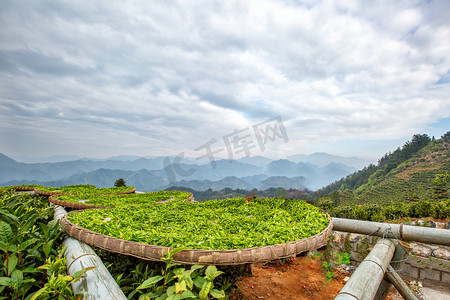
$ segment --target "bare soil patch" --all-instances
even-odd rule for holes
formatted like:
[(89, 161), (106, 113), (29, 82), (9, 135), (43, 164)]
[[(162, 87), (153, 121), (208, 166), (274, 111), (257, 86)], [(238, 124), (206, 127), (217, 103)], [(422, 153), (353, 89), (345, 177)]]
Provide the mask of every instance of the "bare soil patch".
[(337, 295), (344, 285), (343, 276), (338, 275), (328, 282), (325, 276), (325, 272), (321, 266), (321, 260), (305, 256), (300, 256), (292, 259), (282, 265), (278, 263), (260, 264), (253, 265), (253, 276), (243, 278), (237, 285), (238, 287), (231, 299), (275, 299), (287, 299), (311, 299), (322, 300), (333, 299)]

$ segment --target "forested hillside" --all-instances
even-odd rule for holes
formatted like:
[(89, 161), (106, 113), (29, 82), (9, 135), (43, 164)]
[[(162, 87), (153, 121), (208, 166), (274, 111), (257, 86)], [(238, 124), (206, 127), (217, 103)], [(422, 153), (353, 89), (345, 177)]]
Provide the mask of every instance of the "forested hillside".
[[(336, 215), (355, 218), (381, 219), (392, 218), (399, 216), (432, 216), (438, 218), (448, 218), (450, 210), (449, 192), (450, 182), (450, 131), (438, 139), (431, 138), (426, 135), (414, 135), (411, 141), (391, 153), (386, 154), (379, 160), (377, 165), (371, 165), (340, 180), (318, 191), (316, 201), (320, 206)], [(396, 212), (392, 213), (393, 206)]]

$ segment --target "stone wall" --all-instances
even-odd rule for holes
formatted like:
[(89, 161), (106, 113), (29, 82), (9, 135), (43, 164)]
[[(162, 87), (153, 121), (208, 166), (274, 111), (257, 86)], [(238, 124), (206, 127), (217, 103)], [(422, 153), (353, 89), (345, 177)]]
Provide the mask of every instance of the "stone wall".
[[(423, 279), (427, 279), (445, 283), (450, 283), (450, 246), (432, 245), (415, 242), (410, 242), (413, 249), (399, 273), (419, 280)], [(331, 257), (334, 264), (339, 264), (339, 253), (351, 253), (351, 265), (356, 266), (362, 261), (379, 239), (379, 237), (333, 231), (332, 236), (330, 236), (329, 245), (326, 250)]]

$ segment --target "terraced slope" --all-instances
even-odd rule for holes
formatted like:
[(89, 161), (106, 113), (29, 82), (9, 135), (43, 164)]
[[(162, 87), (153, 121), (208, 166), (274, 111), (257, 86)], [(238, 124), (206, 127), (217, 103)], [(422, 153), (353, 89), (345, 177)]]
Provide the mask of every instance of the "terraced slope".
[[(356, 203), (371, 203), (386, 204), (401, 201), (417, 201), (437, 199), (439, 195), (437, 193), (437, 186), (432, 181), (440, 174), (450, 174), (450, 142), (443, 139), (440, 139), (421, 149), (417, 154), (386, 174), (377, 171), (369, 178), (368, 183), (357, 188), (355, 192), (356, 196)], [(449, 185), (446, 186), (448, 191)]]

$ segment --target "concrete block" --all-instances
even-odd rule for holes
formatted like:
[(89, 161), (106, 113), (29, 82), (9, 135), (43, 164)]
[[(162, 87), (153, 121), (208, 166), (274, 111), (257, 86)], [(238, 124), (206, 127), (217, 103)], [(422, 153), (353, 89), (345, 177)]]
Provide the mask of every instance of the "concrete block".
[(442, 282), (445, 283), (446, 283), (450, 284), (450, 273), (446, 272), (442, 272), (441, 279), (442, 277)]
[(418, 269), (419, 271), (419, 269), (408, 264), (404, 264), (402, 268), (399, 273), (410, 277), (416, 278), (418, 279), (419, 277)]
[(407, 259), (406, 263), (411, 265), (412, 266), (419, 268), (426, 269), (424, 268), (442, 271), (446, 272), (450, 272), (450, 263), (448, 260), (444, 260), (437, 258), (432, 257), (426, 258), (418, 256), (410, 255)]
[(420, 279), (427, 279), (436, 281), (440, 281), (441, 279), (441, 272), (437, 270), (429, 269), (422, 269), (420, 272)]

